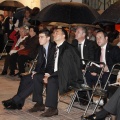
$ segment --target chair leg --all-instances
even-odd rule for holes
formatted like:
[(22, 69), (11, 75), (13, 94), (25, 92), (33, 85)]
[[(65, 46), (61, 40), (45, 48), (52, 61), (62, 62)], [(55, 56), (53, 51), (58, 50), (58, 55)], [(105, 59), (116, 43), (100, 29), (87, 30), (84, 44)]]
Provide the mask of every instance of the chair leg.
[(73, 105), (78, 92), (79, 91), (75, 91), (74, 95), (72, 96), (70, 104), (68, 106), (66, 111), (69, 113)]
[(3, 50), (0, 56), (0, 59), (2, 59), (3, 54), (6, 53), (6, 45), (3, 49)]

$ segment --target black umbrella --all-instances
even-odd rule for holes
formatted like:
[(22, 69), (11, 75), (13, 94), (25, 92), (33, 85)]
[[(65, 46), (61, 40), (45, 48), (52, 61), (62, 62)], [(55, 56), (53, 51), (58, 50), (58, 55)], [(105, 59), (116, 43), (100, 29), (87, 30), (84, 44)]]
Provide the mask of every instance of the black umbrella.
[(26, 7), (24, 7), (16, 9), (16, 11), (14, 15), (15, 18), (19, 19), (23, 18), (26, 10), (31, 10), (31, 7), (30, 9), (27, 5)]
[(16, 8), (24, 7), (25, 6), (21, 3), (17, 1), (4, 1), (0, 3), (0, 10), (16, 10)]
[(58, 2), (60, 3), (55, 3), (48, 6), (41, 10), (38, 15), (34, 17), (34, 19), (39, 20), (41, 22), (61, 22), (71, 24), (75, 23), (90, 24), (95, 21), (95, 19), (100, 15), (97, 12), (97, 11), (90, 7), (86, 5), (81, 3), (71, 2)]
[(120, 1), (118, 1), (113, 4), (108, 8), (98, 17), (94, 23), (96, 24), (99, 23), (120, 23), (120, 11), (119, 13), (120, 9)]

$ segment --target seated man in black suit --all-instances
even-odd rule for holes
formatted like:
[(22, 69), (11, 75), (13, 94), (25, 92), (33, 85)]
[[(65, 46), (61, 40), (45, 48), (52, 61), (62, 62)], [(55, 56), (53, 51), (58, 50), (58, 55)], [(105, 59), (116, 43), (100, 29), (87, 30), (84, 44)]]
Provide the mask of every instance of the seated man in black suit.
[[(20, 82), (17, 94), (12, 98), (8, 100), (4, 101), (2, 101), (2, 103), (6, 109), (22, 109), (23, 106), (26, 98), (33, 92), (34, 93), (34, 83), (35, 85), (36, 81), (40, 81), (38, 80), (42, 78), (47, 78), (51, 74), (53, 73), (54, 57), (55, 46), (54, 44), (50, 42), (50, 35), (51, 35), (49, 31), (50, 30), (42, 30), (41, 32), (40, 30), (39, 37), (39, 41), (40, 47), (39, 45), (38, 56), (39, 54), (36, 67), (34, 72), (31, 72), (33, 73), (22, 77), (21, 81)], [(39, 110), (45, 110), (45, 106), (42, 104), (37, 104), (43, 107)], [(40, 93), (39, 89), (38, 87), (38, 93), (39, 91)], [(36, 89), (37, 87), (38, 86), (35, 86)], [(43, 81), (42, 84), (44, 84)]]
[(94, 42), (90, 40), (89, 41), (86, 37), (87, 33), (87, 29), (85, 27), (79, 26), (78, 26), (75, 33), (75, 40), (72, 41), (72, 45), (77, 49), (81, 59), (89, 60), (87, 61), (82, 61), (82, 63), (81, 63), (83, 70), (85, 68), (85, 64), (89, 61), (93, 61), (94, 59), (94, 55), (95, 49)]
[[(53, 60), (53, 57), (51, 55), (52, 53), (49, 54), (50, 51), (48, 51), (48, 57), (52, 58), (51, 59), (47, 59), (47, 64), (44, 64), (45, 67), (46, 65), (46, 69), (41, 69), (41, 67), (38, 67), (40, 74), (39, 73), (34, 75), (34, 72), (31, 77), (31, 75), (22, 78), (25, 78), (21, 82), (21, 84), (18, 91), (19, 94), (18, 94), (12, 99), (5, 101), (2, 102), (5, 107), (9, 109), (10, 108), (14, 108), (20, 109), (22, 103), (20, 102), (24, 102), (25, 98), (32, 92), (33, 92), (33, 101), (36, 102), (35, 106), (32, 108), (40, 108), (36, 110), (38, 111), (42, 111), (45, 110), (45, 106), (44, 106), (42, 97), (43, 87), (45, 83), (47, 87), (46, 94), (46, 100), (45, 104), (48, 109), (42, 114), (40, 115), (43, 117), (50, 117), (54, 115), (57, 115), (58, 113), (57, 104), (58, 106), (58, 89), (60, 94), (63, 94), (67, 92), (73, 88), (73, 87), (77, 88), (80, 87), (81, 83), (83, 83), (83, 78), (80, 64), (80, 60), (79, 56), (74, 48), (70, 44), (66, 42), (67, 36), (67, 32), (66, 30), (62, 28), (58, 28), (57, 30), (56, 28), (54, 35), (53, 34), (54, 40), (57, 44), (56, 49), (56, 51), (54, 55), (55, 58)], [(41, 40), (40, 44), (41, 44), (44, 37), (40, 34), (39, 35), (40, 40)], [(38, 60), (38, 64), (42, 66), (42, 65), (40, 60)], [(21, 87), (22, 87), (22, 85), (25, 89), (24, 91)], [(50, 63), (54, 63), (52, 64), (48, 64), (48, 60)], [(53, 47), (50, 47), (52, 48), (48, 50), (52, 50)], [(45, 74), (46, 72), (50, 74)], [(22, 82), (23, 81), (25, 81), (25, 85), (24, 82)], [(26, 81), (28, 81), (30, 81), (26, 83)], [(54, 65), (54, 66), (51, 65), (55, 64)], [(32, 86), (36, 85), (35, 86), (35, 87)], [(33, 78), (34, 80), (31, 79)], [(31, 88), (26, 88), (29, 87)], [(48, 65), (48, 69), (47, 67)], [(37, 90), (36, 88), (37, 86)], [(28, 94), (27, 92), (28, 90)], [(15, 103), (15, 107), (14, 105)]]
[(116, 116), (116, 120), (120, 120), (120, 86), (115, 93), (113, 95), (108, 102), (103, 108), (103, 109), (95, 114), (93, 114), (89, 116), (85, 117), (85, 119), (83, 120), (105, 120), (105, 119), (109, 113), (110, 114), (111, 114)]
[(46, 92), (46, 100), (45, 105), (49, 108), (45, 112), (40, 115), (43, 117), (50, 117), (58, 114), (58, 108), (57, 110), (58, 102), (58, 89), (60, 94), (63, 94), (72, 89), (69, 88), (75, 87), (79, 87), (80, 84), (83, 83), (82, 73), (80, 63), (80, 59), (75, 49), (70, 44), (66, 42), (67, 38), (67, 32), (65, 29), (61, 28), (57, 28), (54, 32), (53, 35), (53, 39), (57, 45), (56, 46), (56, 51), (54, 57), (55, 57), (54, 62), (54, 73), (50, 76), (43, 79), (39, 79), (38, 83), (36, 83), (38, 86), (39, 90), (39, 94), (37, 94), (38, 89), (36, 89), (36, 98), (33, 94), (33, 101), (36, 102), (32, 109), (28, 110), (32, 112), (38, 111), (36, 104), (40, 103), (43, 104), (41, 87), (42, 88), (43, 86), (42, 84), (44, 80), (44, 84), (45, 83), (47, 87)]
[[(77, 49), (79, 56), (80, 54), (80, 59), (84, 59), (86, 61), (81, 61), (82, 70), (83, 72), (88, 61), (93, 61), (94, 59), (94, 55), (95, 49), (94, 42), (90, 40), (89, 40), (86, 38), (87, 34), (87, 30), (86, 28), (82, 26), (78, 26), (75, 33), (75, 40), (72, 41), (72, 45)], [(79, 90), (78, 95), (80, 98), (84, 98), (84, 99), (80, 99), (79, 102), (80, 100), (80, 104), (85, 105), (86, 105), (89, 103), (85, 100), (83, 100), (88, 98), (87, 97), (87, 95), (85, 91), (80, 92)], [(77, 99), (76, 97), (76, 101), (78, 101)]]
[[(102, 75), (101, 82), (102, 87), (104, 86), (108, 77), (110, 71), (113, 65), (120, 62), (120, 51), (119, 47), (115, 46), (112, 46), (112, 45), (108, 43), (108, 36), (106, 32), (102, 30), (99, 30), (96, 35), (96, 40), (99, 47), (95, 50), (95, 59), (94, 61), (102, 62), (105, 63), (104, 74)], [(95, 72), (88, 72), (86, 75), (87, 84), (91, 87), (96, 84), (96, 82), (98, 78), (97, 73)], [(111, 75), (111, 78), (109, 79), (110, 83), (114, 83), (115, 81), (113, 80), (116, 80), (115, 76)]]

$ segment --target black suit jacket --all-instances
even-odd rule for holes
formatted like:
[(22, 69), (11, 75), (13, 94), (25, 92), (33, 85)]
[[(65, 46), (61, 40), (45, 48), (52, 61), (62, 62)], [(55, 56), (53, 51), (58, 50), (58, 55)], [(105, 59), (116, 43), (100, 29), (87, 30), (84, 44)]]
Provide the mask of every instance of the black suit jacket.
[(3, 25), (1, 21), (0, 22), (0, 35), (4, 33), (3, 32), (2, 25)]
[[(120, 63), (120, 50), (118, 46), (112, 46), (112, 45), (108, 43), (106, 47), (106, 57), (105, 55), (106, 59), (106, 64), (108, 67), (110, 71), (112, 67), (112, 66), (117, 63)], [(100, 61), (101, 51), (101, 49), (99, 46), (95, 51), (95, 61), (101, 62)]]
[[(11, 35), (10, 34), (14, 29), (15, 26), (13, 25), (12, 29), (10, 31), (9, 27), (9, 23), (10, 17), (7, 17), (4, 22), (3, 24), (4, 28), (4, 32), (9, 34), (7, 35)], [(13, 24), (15, 24), (17, 20), (17, 19), (13, 17)]]
[[(95, 47), (93, 41), (92, 41), (85, 39), (83, 50), (83, 55), (84, 59), (88, 60), (89, 61), (93, 61), (94, 59), (94, 55)], [(73, 40), (72, 43), (72, 44), (78, 51), (78, 41), (77, 40)]]
[(60, 94), (62, 94), (68, 91), (70, 87), (79, 87), (82, 82), (83, 84), (83, 77), (81, 69), (80, 58), (75, 48), (71, 45), (65, 41), (59, 48), (58, 66), (58, 74), (59, 86), (59, 90)]
[(49, 45), (48, 50), (47, 63), (45, 68), (43, 64), (44, 64), (44, 55), (43, 46), (40, 46), (39, 48), (38, 57), (37, 64), (35, 70), (36, 72), (42, 74), (47, 73), (52, 74), (54, 71), (54, 56), (55, 48), (55, 44), (50, 42)]

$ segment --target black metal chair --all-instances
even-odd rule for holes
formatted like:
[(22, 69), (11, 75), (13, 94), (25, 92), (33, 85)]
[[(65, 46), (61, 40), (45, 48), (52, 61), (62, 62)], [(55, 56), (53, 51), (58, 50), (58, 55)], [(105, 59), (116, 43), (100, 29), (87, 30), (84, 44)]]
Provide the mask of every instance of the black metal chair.
[[(93, 109), (91, 114), (94, 114), (99, 105), (101, 99), (105, 97), (107, 97), (107, 92), (106, 87), (112, 85), (117, 85), (115, 84), (110, 84), (110, 79), (111, 75), (117, 75), (120, 69), (120, 63), (115, 63), (117, 64), (114, 64), (110, 72), (106, 81), (105, 85), (101, 88), (101, 87), (100, 85), (98, 90), (98, 86), (97, 88), (98, 84), (100, 84), (100, 80), (99, 78), (94, 88), (89, 102), (83, 115), (81, 119), (84, 120), (85, 120), (84, 117), (84, 115), (85, 117), (87, 113), (91, 103), (93, 102), (91, 102), (93, 97), (95, 96), (99, 96), (98, 99), (98, 103), (96, 103), (94, 109)], [(111, 120), (111, 116), (108, 116), (108, 119)], [(101, 74), (99, 77), (103, 76), (102, 75), (102, 71)]]
[(25, 71), (29, 74), (34, 70), (37, 62), (38, 54), (37, 54), (35, 58), (36, 59), (30, 60), (32, 61), (28, 60), (25, 64), (25, 65), (27, 68), (26, 67), (27, 71)]
[(2, 59), (2, 56), (7, 54), (7, 52), (6, 48), (8, 47), (12, 47), (12, 46), (14, 42), (13, 40), (9, 40), (9, 38), (6, 42), (1, 54), (0, 55), (0, 59)]

